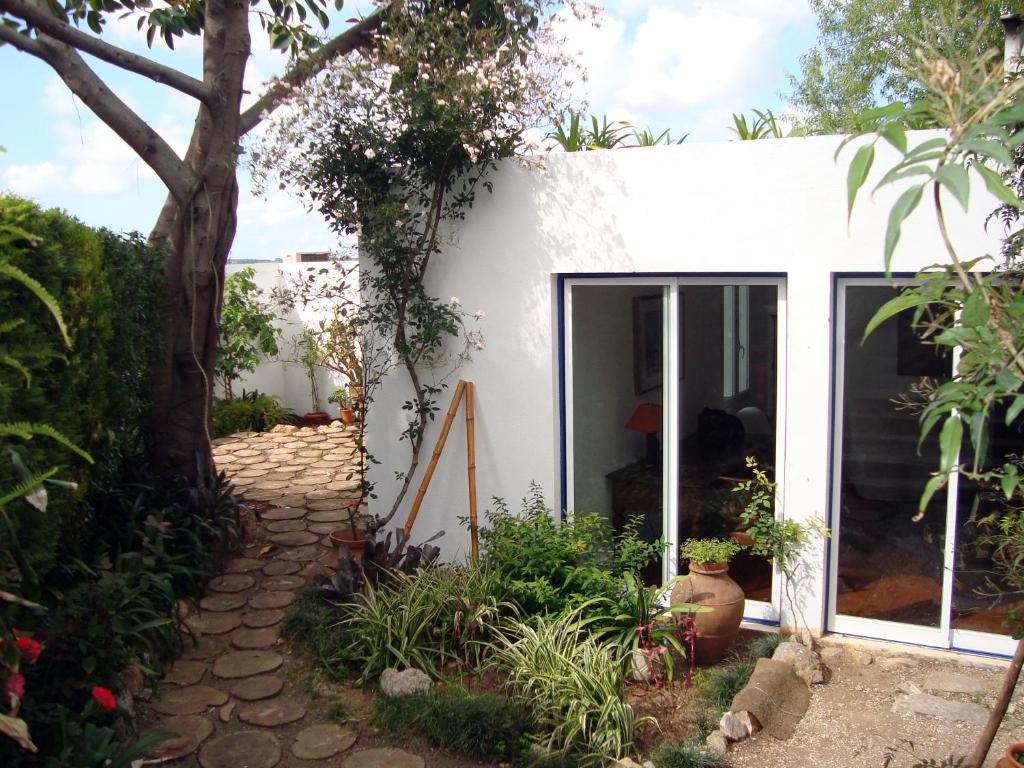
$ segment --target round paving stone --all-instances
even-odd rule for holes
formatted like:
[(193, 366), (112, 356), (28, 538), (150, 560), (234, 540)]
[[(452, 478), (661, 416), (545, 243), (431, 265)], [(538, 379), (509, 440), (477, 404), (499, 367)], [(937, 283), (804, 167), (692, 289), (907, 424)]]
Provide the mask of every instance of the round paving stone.
[(341, 521), (335, 522), (324, 522), (311, 524), (306, 528), (311, 532), (320, 535), (327, 535), (339, 529)]
[(266, 490), (261, 488), (256, 490), (247, 490), (244, 495), (248, 499), (259, 501), (270, 501), (279, 499), (284, 495), (282, 490)]
[(160, 714), (171, 715), (179, 715), (198, 714), (213, 706), (220, 706), (227, 702), (229, 696), (224, 692), (212, 687), (203, 685), (194, 685), (189, 687), (167, 690), (163, 692), (151, 702), (151, 708)]
[(258, 675), (274, 671), (282, 665), (283, 659), (281, 655), (270, 651), (250, 650), (231, 652), (217, 658), (213, 665), (213, 675), (225, 679), (233, 679)]
[(229, 593), (240, 592), (250, 588), (255, 585), (255, 578), (247, 574), (227, 574), (209, 581), (208, 588), (216, 592)]
[(306, 585), (305, 580), (299, 576), (291, 575), (283, 575), (279, 576), (265, 578), (261, 583), (261, 590), (278, 591), (286, 591), (299, 589)]
[(307, 519), (313, 523), (336, 523), (347, 522), (350, 517), (350, 512), (338, 509), (340, 510), (320, 511), (310, 513)]
[(220, 593), (204, 597), (200, 602), (200, 608), (207, 611), (220, 612), (232, 611), (245, 605), (247, 599), (244, 595), (236, 594)]
[(396, 748), (374, 748), (357, 752), (348, 757), (342, 764), (342, 768), (425, 768), (425, 761), (420, 757)]
[(284, 520), (272, 521), (266, 525), (266, 529), (273, 533), (283, 533), (301, 531), (305, 530), (306, 524), (300, 519), (294, 519), (292, 520)]
[(293, 574), (298, 572), (302, 566), (297, 562), (292, 562), (280, 560), (271, 560), (263, 568), (262, 573), (267, 576), (275, 576)]
[[(283, 552), (277, 556), (278, 559), (293, 562), (306, 562), (314, 560), (324, 553), (323, 549), (319, 544), (294, 547)], [(317, 538), (316, 534), (311, 534), (316, 542)]]
[(230, 690), (231, 695), (244, 701), (257, 701), (275, 696), (282, 690), (284, 683), (283, 679), (272, 675), (259, 675), (242, 680), (233, 686)]
[(260, 569), (264, 563), (258, 559), (241, 557), (230, 560), (226, 565), (224, 573), (231, 574), (235, 574), (246, 573)]
[(344, 511), (351, 503), (340, 498), (333, 498), (325, 500), (310, 500), (307, 504), (308, 509), (316, 511), (335, 511), (344, 513)]
[(282, 754), (281, 745), (273, 734), (263, 731), (238, 731), (217, 738), (207, 743), (199, 753), (199, 764), (204, 768), (238, 768), (242, 765), (246, 768), (274, 768), (280, 761)]
[(300, 495), (297, 493), (290, 493), (292, 494), (287, 494), (278, 499), (271, 502), (272, 507), (282, 508), (286, 507), (291, 508), (304, 508), (305, 500), (304, 495)]
[(270, 541), (280, 546), (295, 547), (312, 544), (318, 540), (318, 535), (303, 531), (293, 531), (285, 533), (279, 533), (270, 537)]
[(201, 680), (205, 672), (207, 665), (201, 661), (176, 660), (164, 677), (161, 682), (168, 685), (187, 686), (195, 685)]
[(249, 603), (250, 607), (257, 610), (266, 609), (282, 608), (291, 604), (295, 598), (295, 593), (286, 591), (267, 591), (257, 593), (250, 598)]
[(274, 646), (280, 638), (280, 632), (276, 626), (272, 626), (258, 629), (244, 628), (235, 631), (231, 636), (231, 643), (235, 648), (243, 650), (264, 649)]
[(239, 719), (246, 723), (263, 727), (276, 727), (300, 720), (306, 713), (306, 708), (300, 703), (291, 699), (277, 698), (269, 700), (254, 702), (241, 707), (238, 712)]
[(264, 520), (275, 521), (282, 521), (302, 518), (306, 514), (306, 510), (302, 508), (290, 507), (280, 507), (266, 510), (260, 513), (260, 517)]
[(225, 650), (225, 646), (222, 641), (218, 638), (206, 635), (199, 637), (195, 643), (192, 637), (185, 637), (183, 640), (183, 652), (181, 658), (187, 660), (205, 660), (211, 658)]
[(262, 628), (276, 625), (282, 621), (285, 616), (285, 612), (277, 609), (268, 609), (264, 610), (250, 611), (242, 614), (242, 622), (244, 626), (252, 628)]
[(186, 621), (187, 626), (196, 633), (204, 635), (218, 635), (227, 633), (237, 628), (241, 623), (241, 617), (238, 613), (230, 612), (206, 612), (190, 616)]
[(145, 735), (157, 732), (171, 732), (179, 735), (157, 743), (148, 749), (145, 754), (154, 759), (165, 761), (175, 760), (189, 755), (213, 733), (213, 724), (207, 717), (199, 715), (169, 716), (154, 725)]
[(306, 728), (298, 734), (291, 750), (296, 758), (307, 760), (321, 760), (329, 758), (340, 752), (348, 749), (356, 742), (356, 734), (352, 731), (332, 723), (323, 723)]

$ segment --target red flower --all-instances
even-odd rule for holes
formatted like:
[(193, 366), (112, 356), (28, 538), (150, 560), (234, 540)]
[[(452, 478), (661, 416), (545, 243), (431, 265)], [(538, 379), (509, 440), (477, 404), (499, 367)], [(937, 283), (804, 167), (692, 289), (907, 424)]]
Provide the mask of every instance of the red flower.
[(42, 650), (42, 645), (37, 641), (27, 637), (19, 637), (15, 641), (15, 645), (21, 656), (28, 662), (35, 662), (39, 657)]
[(95, 686), (92, 690), (92, 697), (104, 712), (113, 712), (117, 706), (115, 697), (111, 691), (101, 686)]
[(19, 698), (23, 697), (25, 693), (25, 676), (19, 673), (14, 673), (7, 677), (5, 684), (5, 691), (10, 694)]

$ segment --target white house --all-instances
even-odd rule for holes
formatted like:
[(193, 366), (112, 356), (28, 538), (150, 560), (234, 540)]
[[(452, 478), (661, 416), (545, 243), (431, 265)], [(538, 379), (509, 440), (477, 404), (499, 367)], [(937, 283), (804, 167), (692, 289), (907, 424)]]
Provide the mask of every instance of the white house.
[[(496, 495), (515, 506), (533, 480), (541, 485), (554, 510), (598, 511), (617, 524), (639, 514), (646, 536), (663, 535), (670, 544), (662, 574), (678, 572), (678, 545), (689, 536), (730, 535), (737, 525), (732, 483), (746, 475), (744, 456), (753, 454), (778, 482), (777, 514), (798, 521), (819, 518), (834, 534), (809, 545), (798, 578), (795, 616), (777, 572), (748, 555), (734, 562), (733, 574), (747, 592), (747, 619), (931, 646), (1003, 654), (1014, 646), (999, 623), (1007, 609), (978, 597), (985, 555), (968, 520), (978, 489), (955, 486), (933, 502), (923, 522), (910, 520), (936, 451), (930, 444), (916, 455), (917, 420), (890, 402), (922, 375), (948, 376), (952, 363), (919, 346), (905, 322), (893, 320), (860, 345), (865, 322), (894, 291), (882, 274), (882, 241), (890, 207), (899, 189), (863, 195), (847, 225), (845, 177), (852, 148), (834, 162), (838, 136), (690, 145), (547, 156), (541, 169), (508, 162), (493, 175), (494, 193), (482, 193), (449, 248), (432, 264), (428, 290), (439, 297), (457, 296), (466, 310), (484, 309), (486, 346), (458, 374), (476, 385), (476, 469), (481, 509)], [(413, 540), (444, 528), (446, 555), (455, 556), (468, 550), (468, 534), (457, 521), (468, 511), (464, 422), (456, 422), (416, 523)], [(380, 513), (391, 501), (410, 448), (400, 440), (408, 383), (396, 372), (376, 398), (368, 429), (378, 496), (370, 511)], [(892, 269), (903, 278), (944, 257), (933, 214), (924, 204), (906, 224)], [(977, 189), (967, 217), (950, 205), (952, 236), (966, 254), (998, 253), (998, 232), (983, 227), (995, 201)], [(998, 433), (993, 451), (1021, 450), (1020, 438)], [(872, 176), (879, 176), (894, 157), (881, 146)], [(440, 428), (432, 424), (415, 488)], [(410, 492), (397, 522), (401, 523), (414, 494)]]

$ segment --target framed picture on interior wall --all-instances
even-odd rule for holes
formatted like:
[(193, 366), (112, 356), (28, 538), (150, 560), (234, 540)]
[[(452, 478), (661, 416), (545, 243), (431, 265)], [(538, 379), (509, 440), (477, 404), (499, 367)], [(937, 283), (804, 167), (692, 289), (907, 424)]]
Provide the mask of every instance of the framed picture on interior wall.
[[(658, 294), (633, 297), (634, 390), (637, 396), (663, 387), (664, 360), (663, 297), (659, 292)], [(680, 333), (679, 367), (681, 380), (683, 377), (683, 348), (682, 333)], [(684, 296), (679, 294), (679, 315), (684, 317)]]
[(939, 352), (945, 349), (921, 341), (912, 326), (913, 310), (906, 310), (896, 315), (897, 331), (897, 375), (905, 376), (939, 378), (948, 377), (951, 371), (951, 364), (948, 357)]

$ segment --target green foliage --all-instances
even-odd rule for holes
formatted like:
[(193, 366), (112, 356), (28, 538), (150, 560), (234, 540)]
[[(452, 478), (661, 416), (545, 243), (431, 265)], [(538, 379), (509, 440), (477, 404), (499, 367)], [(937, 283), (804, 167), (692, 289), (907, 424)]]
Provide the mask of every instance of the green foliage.
[(619, 665), (608, 663), (608, 649), (599, 645), (582, 617), (582, 607), (558, 616), (537, 618), (533, 623), (513, 622), (498, 635), (494, 653), (495, 666), (506, 675), (504, 689), (512, 701), (529, 708), (539, 729), (538, 742), (554, 752), (572, 756), (580, 766), (599, 766), (632, 753), (635, 729), (653, 721), (652, 717), (637, 718), (624, 698)]
[(505, 701), (490, 693), (473, 694), (456, 687), (449, 687), (442, 693), (419, 694), (395, 698), (379, 697), (376, 703), (376, 720), (392, 733), (422, 736), (433, 746), (484, 761), (523, 765), (529, 758), (529, 735), (534, 725), (526, 707)]
[(282, 623), (282, 633), (303, 648), (317, 666), (336, 679), (345, 679), (354, 661), (349, 634), (340, 623), (343, 615), (340, 609), (323, 598), (318, 588), (310, 587), (300, 592), (291, 610)]
[(746, 115), (733, 113), (734, 126), (729, 128), (736, 135), (738, 140), (750, 140), (775, 139), (793, 137), (803, 135), (804, 131), (799, 128), (793, 128), (787, 133), (783, 133), (782, 127), (778, 124), (778, 119), (771, 110), (764, 110), (754, 109), (752, 120), (748, 123)]
[[(921, 97), (924, 91), (923, 80), (916, 65), (914, 51), (925, 40), (939, 39), (965, 59), (1002, 44), (1002, 30), (999, 20), (1006, 3), (989, 0), (973, 0), (969, 3), (952, 0), (811, 0), (811, 6), (818, 19), (818, 39), (813, 48), (802, 56), (800, 76), (791, 78), (792, 93), (788, 96), (797, 113), (805, 115), (802, 122), (811, 133), (840, 133), (857, 132), (866, 128), (861, 115), (865, 110), (894, 101), (909, 103)], [(1012, 10), (1021, 11), (1020, 3), (1010, 3)]]
[(682, 557), (692, 562), (701, 564), (727, 563), (746, 546), (731, 539), (689, 539), (680, 547), (680, 553)]
[(241, 397), (227, 399), (215, 398), (213, 408), (211, 433), (214, 438), (226, 436), (237, 432), (254, 431), (265, 431), (280, 423), (288, 421), (295, 414), (280, 405), (275, 397), (255, 391), (248, 392), (243, 390)]
[(728, 710), (736, 694), (745, 687), (754, 670), (758, 659), (771, 657), (778, 645), (786, 639), (782, 635), (772, 634), (760, 638), (752, 644), (745, 655), (736, 658), (726, 664), (717, 666), (709, 670), (700, 687), (700, 692), (720, 711)]
[(724, 764), (720, 757), (706, 749), (696, 745), (673, 745), (661, 744), (652, 752), (652, 761), (660, 768), (721, 768)]
[(535, 483), (522, 501), (520, 514), (513, 514), (503, 500), (496, 498), (485, 516), (486, 522), (479, 530), (482, 564), (497, 575), (504, 590), (504, 598), (515, 603), (524, 614), (559, 613), (597, 598), (617, 600), (621, 587), (621, 576), (625, 573), (637, 573), (664, 552), (662, 542), (646, 543), (637, 537), (635, 525), (630, 525), (617, 540), (605, 520), (598, 515), (569, 515), (559, 524), (544, 501), (542, 491)]
[[(568, 124), (556, 119), (553, 130), (546, 135), (550, 139), (565, 152), (591, 151), (631, 146), (649, 146), (682, 144), (690, 134), (685, 134), (677, 140), (672, 139), (670, 130), (667, 129), (656, 135), (649, 129), (636, 129), (627, 121), (608, 121), (607, 116), (602, 117), (600, 122), (596, 116), (591, 116), (591, 128), (586, 128), (582, 122), (584, 116), (578, 112), (574, 112), (568, 116)], [(634, 141), (633, 145), (626, 143), (630, 136)]]
[(219, 328), (219, 336), (215, 372), (229, 400), (233, 398), (233, 383), (244, 373), (253, 373), (262, 359), (279, 354), (277, 341), (282, 332), (274, 323), (276, 316), (262, 297), (262, 293), (254, 281), (255, 269), (247, 266), (225, 278)]

